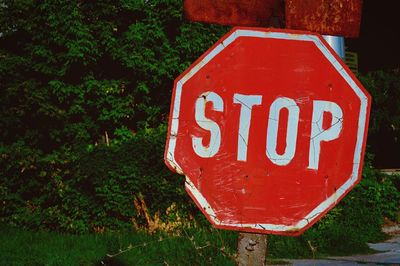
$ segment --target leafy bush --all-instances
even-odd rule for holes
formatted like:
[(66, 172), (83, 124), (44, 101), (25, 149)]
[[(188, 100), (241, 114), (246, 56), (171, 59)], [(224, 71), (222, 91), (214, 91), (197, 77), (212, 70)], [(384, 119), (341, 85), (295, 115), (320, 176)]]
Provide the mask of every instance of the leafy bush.
[(226, 32), (228, 28), (187, 22), (183, 16), (183, 2), (178, 0), (139, 1), (63, 1), (57, 2), (46, 0), (39, 3), (32, 1), (10, 1), (0, 6), (0, 83), (2, 87), (0, 94), (0, 137), (2, 145), (9, 145), (22, 140), (26, 146), (42, 151), (46, 154), (59, 149), (66, 145), (73, 148), (97, 142), (107, 133), (112, 137), (113, 132), (122, 127), (136, 131), (141, 128), (156, 127), (164, 121), (169, 111), (169, 103), (174, 78), (178, 75), (214, 42)]
[(182, 187), (183, 178), (172, 175), (162, 163), (163, 148), (165, 141), (165, 122), (169, 109), (170, 95), (174, 78), (221, 36), (228, 28), (187, 22), (183, 16), (183, 4), (181, 0), (136, 1), (55, 1), (46, 0), (39, 3), (32, 1), (10, 1), (0, 5), (0, 128), (1, 173), (0, 180), (0, 206), (2, 219), (36, 228), (43, 227), (78, 232), (86, 231), (91, 229), (114, 228), (127, 224), (134, 215), (134, 199), (140, 191), (152, 214), (164, 212), (175, 201), (179, 210), (186, 200)]
[(138, 217), (138, 211), (133, 202), (140, 196), (147, 203), (149, 215), (154, 215), (157, 211), (164, 215), (170, 206), (175, 204), (178, 212), (190, 213), (194, 207), (184, 190), (184, 178), (170, 172), (163, 163), (163, 152), (165, 140), (166, 126), (162, 125), (155, 129), (147, 129), (131, 135), (127, 140), (126, 132), (122, 139), (112, 140), (108, 146), (103, 143), (83, 151), (71, 160), (74, 155), (69, 154), (69, 160), (56, 153), (46, 156), (34, 155), (33, 151), (17, 145), (2, 154), (2, 163), (5, 167), (4, 177), (1, 187), (2, 208), (1, 216), (14, 223), (36, 228), (44, 227), (76, 232), (84, 232), (90, 230), (107, 230), (132, 226), (132, 219), (138, 219), (135, 223), (143, 223), (142, 217)]

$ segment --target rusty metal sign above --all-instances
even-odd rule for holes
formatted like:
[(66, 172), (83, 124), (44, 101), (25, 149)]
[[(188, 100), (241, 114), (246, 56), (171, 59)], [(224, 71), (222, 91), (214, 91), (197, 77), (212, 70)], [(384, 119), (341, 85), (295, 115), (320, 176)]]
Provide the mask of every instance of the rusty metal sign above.
[(254, 26), (283, 28), (312, 31), (320, 34), (341, 36), (346, 37), (358, 37), (360, 29), (360, 25), (362, 9), (362, 0), (288, 0), (284, 1), (278, 0), (204, 0), (200, 1), (196, 0), (184, 0), (184, 8), (187, 18), (192, 21), (238, 26)]
[(170, 169), (186, 176), (186, 190), (211, 223), (219, 228), (243, 231), (289, 235), (299, 235), (317, 221), (355, 186), (360, 181), (367, 133), (371, 98), (368, 93), (345, 64), (339, 58), (320, 35), (307, 32), (237, 27), (222, 38), (175, 80), (172, 98), (168, 135), (164, 159)]

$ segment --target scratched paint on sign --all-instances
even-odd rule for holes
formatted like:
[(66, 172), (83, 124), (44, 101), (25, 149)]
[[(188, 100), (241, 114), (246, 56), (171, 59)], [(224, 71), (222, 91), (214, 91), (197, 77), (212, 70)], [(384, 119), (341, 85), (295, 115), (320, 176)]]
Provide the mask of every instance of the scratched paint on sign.
[(235, 28), (224, 37), (176, 79), (172, 99), (171, 112), (165, 158), (167, 165), (173, 170), (186, 175), (186, 190), (210, 221), (219, 228), (278, 234), (297, 235), (303, 232), (338, 202), (360, 179), (370, 105), (370, 97), (351, 72), (332, 51), (319, 35), (304, 32), (247, 28)]

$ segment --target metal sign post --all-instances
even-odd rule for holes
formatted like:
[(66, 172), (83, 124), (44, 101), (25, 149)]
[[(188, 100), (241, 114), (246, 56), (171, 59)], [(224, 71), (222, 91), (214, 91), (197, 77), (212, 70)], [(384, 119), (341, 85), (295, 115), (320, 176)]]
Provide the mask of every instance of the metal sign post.
[(343, 61), (345, 60), (345, 48), (344, 37), (340, 36), (324, 35), (323, 36), (323, 37), (327, 42), (330, 46)]
[(242, 266), (261, 266), (265, 265), (266, 258), (267, 252), (267, 234), (262, 234), (246, 233), (240, 232), (239, 235), (237, 251), (237, 265)]

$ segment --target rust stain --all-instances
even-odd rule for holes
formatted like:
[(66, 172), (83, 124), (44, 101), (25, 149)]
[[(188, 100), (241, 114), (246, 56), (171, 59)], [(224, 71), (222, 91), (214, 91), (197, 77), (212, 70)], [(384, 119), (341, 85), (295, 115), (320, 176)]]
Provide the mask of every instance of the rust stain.
[(247, 26), (260, 26), (283, 27), (284, 15), (284, 11), (283, 2), (279, 0), (210, 0), (184, 0), (184, 9), (187, 18), (192, 21), (214, 23), (224, 25)]
[(286, 0), (285, 8), (286, 18), (286, 28), (291, 29), (306, 30), (328, 35), (334, 35), (354, 38), (359, 36), (362, 8), (362, 0)]
[(300, 231), (302, 229), (300, 228), (295, 227), (291, 228), (287, 231), (290, 232), (295, 233)]

